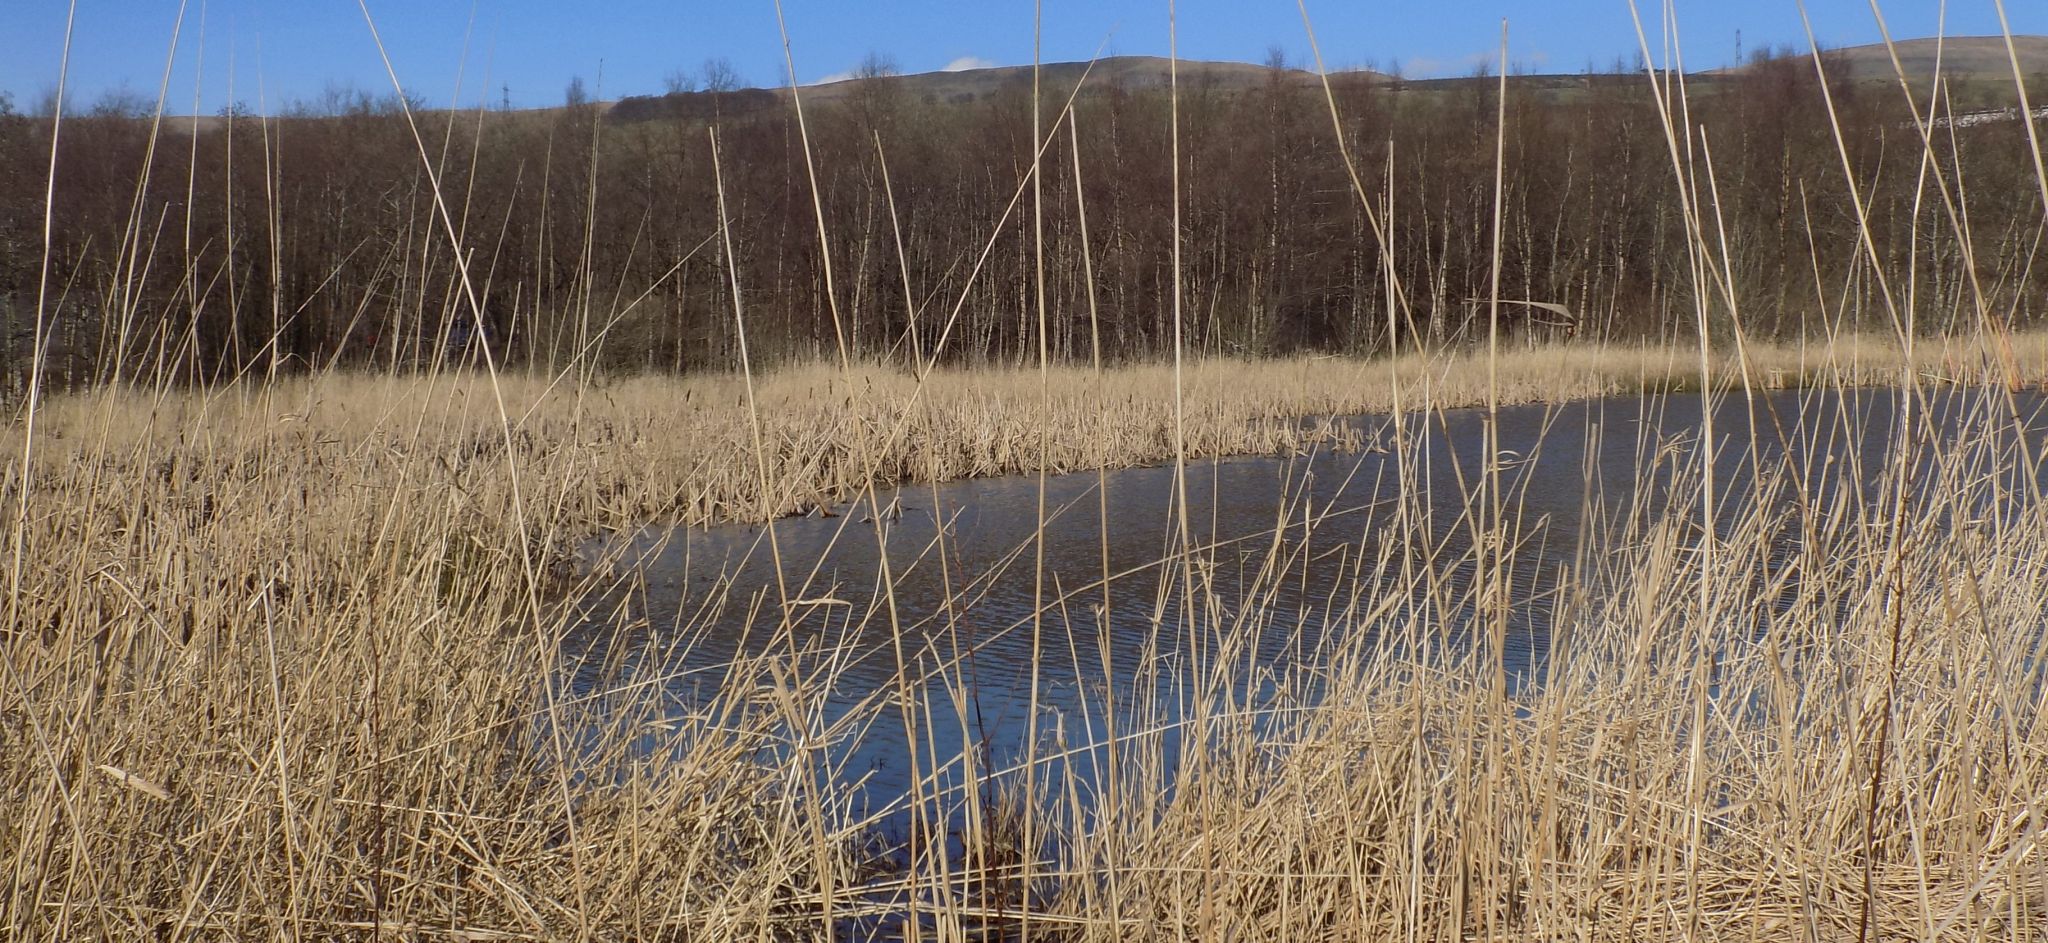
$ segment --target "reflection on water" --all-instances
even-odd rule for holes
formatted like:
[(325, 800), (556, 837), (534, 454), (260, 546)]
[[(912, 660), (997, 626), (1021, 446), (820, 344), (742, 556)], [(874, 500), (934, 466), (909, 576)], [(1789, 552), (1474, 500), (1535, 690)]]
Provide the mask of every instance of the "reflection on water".
[[(963, 753), (986, 769), (1014, 765), (1032, 740), (1095, 743), (1119, 716), (1172, 717), (1205, 677), (1227, 677), (1230, 696), (1254, 705), (1276, 695), (1312, 699), (1318, 666), (1373, 645), (1432, 649), (1451, 659), (1472, 653), (1497, 623), (1504, 639), (1498, 656), (1512, 686), (1540, 681), (1560, 587), (1594, 588), (1645, 530), (1676, 516), (1695, 522), (1708, 492), (1723, 522), (1758, 504), (1857, 507), (1892, 462), (1931, 463), (1959, 429), (2023, 429), (2028, 455), (2041, 452), (2042, 398), (1971, 392), (1931, 392), (1924, 441), (1904, 451), (1896, 440), (1901, 395), (1893, 391), (1809, 391), (1720, 398), (1712, 416), (1712, 492), (1705, 490), (1700, 450), (1709, 443), (1697, 394), (1625, 398), (1499, 411), (1499, 493), (1485, 492), (1486, 414), (1478, 410), (1355, 422), (1368, 446), (1361, 453), (1195, 462), (1186, 469), (1184, 522), (1170, 466), (1048, 477), (1012, 477), (900, 488), (808, 518), (757, 526), (647, 531), (602, 547), (638, 570), (635, 584), (590, 602), (590, 625), (569, 649), (582, 691), (650, 677), (679, 712), (718, 693), (735, 661), (757, 658), (826, 684), (812, 730), (841, 737), (831, 752), (840, 785), (880, 806), (911, 792), (913, 755), (919, 773), (956, 784)], [(1472, 591), (1488, 584), (1507, 587), (1505, 598)], [(859, 717), (857, 729), (834, 729), (842, 717)]]

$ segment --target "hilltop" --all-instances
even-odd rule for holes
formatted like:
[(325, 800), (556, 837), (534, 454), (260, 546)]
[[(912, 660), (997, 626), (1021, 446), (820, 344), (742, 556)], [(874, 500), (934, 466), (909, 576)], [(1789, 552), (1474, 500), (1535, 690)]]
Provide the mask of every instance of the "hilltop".
[[(933, 105), (960, 105), (993, 98), (1008, 88), (1028, 93), (1033, 79), (1033, 66), (1025, 65), (854, 78), (801, 87), (798, 91), (806, 104), (826, 104), (846, 101), (873, 89), (903, 100)], [(718, 92), (687, 92), (648, 96), (630, 96), (609, 104), (609, 115), (615, 120), (630, 121), (707, 116), (715, 111), (729, 116), (786, 103), (792, 93), (787, 86)], [(1168, 88), (1176, 64), (1160, 56), (1118, 56), (1087, 62), (1057, 62), (1040, 65), (1039, 81), (1049, 94), (1065, 95), (1086, 77), (1088, 90), (1097, 92), (1115, 87), (1133, 92)], [(1269, 86), (1276, 81), (1290, 85), (1309, 86), (1321, 83), (1316, 72), (1293, 68), (1279, 69), (1242, 62), (1180, 60), (1177, 65), (1181, 87), (1233, 93)], [(1331, 72), (1332, 81), (1342, 84), (1391, 82), (1391, 76), (1364, 70)]]
[[(804, 86), (797, 90), (807, 104), (831, 105), (875, 93), (926, 105), (961, 105), (992, 99), (1008, 89), (1028, 94), (1034, 76), (1030, 64), (850, 78)], [(1893, 44), (1900, 65), (1916, 84), (1935, 72), (1935, 65), (1952, 84), (1982, 90), (2010, 86), (2013, 68), (2003, 36), (1906, 39)], [(793, 94), (787, 84), (725, 90), (636, 95), (591, 104), (612, 121), (737, 118), (785, 107)], [(1173, 63), (1160, 56), (1116, 56), (1089, 62), (1054, 62), (1041, 65), (1040, 81), (1049, 95), (1064, 96), (1086, 77), (1084, 97), (1111, 89), (1153, 91), (1167, 88)], [(1313, 70), (1238, 62), (1181, 59), (1177, 65), (1182, 88), (1233, 94), (1280, 84), (1304, 87), (1318, 86), (1322, 80)], [(1882, 43), (1826, 49), (1821, 56), (1832, 77), (1857, 83), (1895, 81), (1892, 53)], [(1338, 88), (1372, 85), (1396, 92), (1441, 92), (1498, 79), (1479, 75), (1414, 79), (1366, 69), (1331, 70), (1330, 81)], [(1511, 73), (1509, 83), (1540, 93), (1567, 92), (1593, 84), (1629, 80), (1631, 75), (1552, 73)], [(1765, 68), (1806, 67), (1807, 52), (1756, 55), (1746, 64), (1689, 73), (1706, 90), (1720, 81)], [(2028, 78), (2048, 74), (2048, 36), (2013, 36), (2020, 73)], [(222, 124), (218, 116), (168, 117), (167, 131), (215, 130)], [(544, 115), (560, 106), (519, 110)]]
[[(1006, 89), (1029, 90), (1033, 68), (1025, 65), (853, 78), (799, 88), (805, 103), (840, 103), (874, 91), (923, 104), (961, 105), (992, 98)], [(1954, 83), (1973, 86), (2010, 84), (2012, 68), (2003, 36), (1906, 39), (1893, 44), (1900, 64), (1915, 81), (1932, 74), (1939, 59), (1942, 74)], [(718, 92), (691, 92), (627, 97), (602, 105), (613, 120), (628, 121), (739, 115), (787, 104), (792, 91), (786, 86)], [(1157, 90), (1168, 87), (1171, 63), (1163, 57), (1121, 56), (1089, 62), (1059, 62), (1042, 64), (1040, 81), (1050, 94), (1064, 95), (1086, 76), (1089, 89)], [(1317, 86), (1321, 79), (1314, 71), (1226, 61), (1181, 60), (1177, 65), (1182, 88), (1234, 93), (1280, 84)], [(1881, 43), (1823, 50), (1823, 60), (1832, 75), (1853, 83), (1893, 81), (1892, 53)], [(1493, 83), (1498, 78), (1481, 76), (1411, 79), (1363, 69), (1332, 71), (1329, 78), (1338, 86), (1377, 85), (1396, 91), (1447, 91), (1476, 82)], [(1590, 76), (1573, 73), (1525, 73), (1509, 75), (1510, 83), (1542, 92), (1576, 89), (1594, 81), (1626, 80), (1628, 76)], [(1691, 73), (1704, 86), (1760, 68), (1797, 65), (1807, 59), (1804, 52), (1758, 56), (1746, 65)], [(2012, 39), (2022, 75), (2048, 74), (2048, 36), (2016, 36)]]
[[(1164, 57), (1120, 56), (1089, 62), (1063, 62), (1042, 64), (1040, 80), (1048, 86), (1070, 88), (1086, 74), (1091, 85), (1118, 86), (1129, 89), (1153, 89), (1169, 87), (1173, 63)], [(881, 77), (912, 97), (929, 101), (959, 102), (988, 97), (1003, 87), (1031, 81), (1033, 68), (1023, 65)], [(1178, 63), (1179, 81), (1185, 86), (1237, 91), (1266, 86), (1275, 80), (1276, 70), (1267, 66), (1240, 62), (1183, 60)], [(857, 78), (803, 88), (804, 96), (825, 102), (854, 92), (866, 80)], [(1277, 71), (1281, 82), (1311, 84), (1319, 81), (1315, 72), (1290, 68)], [(1332, 73), (1353, 80), (1385, 81), (1388, 76), (1363, 70)]]
[[(2003, 36), (1920, 38), (1895, 41), (1889, 50), (1883, 43), (1824, 49), (1821, 58), (1831, 74), (1857, 82), (1896, 80), (1893, 53), (1909, 78), (1917, 81), (1933, 74), (1939, 61), (1941, 73), (1952, 82), (2011, 82), (2013, 58), (2017, 58), (2021, 74), (2029, 77), (2048, 72), (2048, 36), (2014, 36), (2010, 53)], [(1761, 56), (1745, 65), (1712, 71), (1713, 75), (1730, 75), (1791, 61), (1807, 61), (1809, 54), (1784, 52), (1773, 56)]]

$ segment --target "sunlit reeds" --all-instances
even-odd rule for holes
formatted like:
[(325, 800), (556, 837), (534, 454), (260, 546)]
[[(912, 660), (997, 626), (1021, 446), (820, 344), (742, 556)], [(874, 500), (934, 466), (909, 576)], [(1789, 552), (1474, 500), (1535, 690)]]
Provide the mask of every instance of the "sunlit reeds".
[[(2012, 407), (2048, 377), (2048, 335), (2002, 331), (1997, 311), (1969, 310), (1966, 335), (1746, 337), (1720, 224), (1690, 202), (1700, 319), (1682, 346), (1536, 344), (1509, 337), (1367, 361), (1331, 357), (961, 370), (942, 366), (942, 336), (900, 365), (852, 362), (682, 377), (501, 364), (233, 378), (139, 377), (29, 404), (0, 450), (14, 572), (0, 644), (0, 938), (773, 939), (896, 936), (918, 939), (2038, 940), (2048, 935), (2043, 658), (2048, 632), (2048, 507), (2039, 502), (2041, 436)], [(916, 610), (879, 574), (872, 600), (808, 594), (807, 560), (776, 560), (776, 596), (706, 586), (674, 626), (643, 622), (632, 560), (607, 558), (604, 534), (847, 512), (846, 540), (889, 540), (877, 487), (1016, 474), (1091, 473), (1210, 457), (1375, 451), (1409, 460), (1448, 410), (1607, 397), (1717, 400), (1787, 387), (1894, 390), (1897, 415), (1826, 405), (1759, 424), (1750, 443), (1643, 436), (1632, 482), (1586, 482), (1606, 540), (1542, 587), (1549, 623), (1536, 675), (1506, 685), (1503, 629), (1482, 646), (1474, 619), (1532, 603), (1507, 591), (1524, 522), (1512, 484), (1521, 455), (1492, 454), (1458, 496), (1405, 489), (1367, 521), (1300, 503), (1233, 553), (1250, 576), (1229, 599), (1215, 587), (1219, 555), (1183, 517), (1178, 544), (1140, 570), (1111, 573), (1105, 488), (1100, 580), (1061, 584), (1031, 544)], [(1034, 712), (1020, 769), (934, 732), (973, 726), (972, 647), (1007, 632), (1143, 680), (1080, 713)], [(1267, 679), (1247, 653), (1311, 614), (1277, 600), (1312, 541), (1356, 542), (1358, 564), (1318, 612), (1328, 643), (1297, 671)], [(845, 750), (888, 716), (908, 730), (914, 785), (900, 797), (859, 793)], [(1035, 605), (947, 651), (909, 628), (974, 620), (977, 583), (1033, 578)], [(1111, 592), (1158, 600), (1146, 664), (1110, 665)], [(1677, 184), (1714, 206), (1708, 148), (1671, 118)], [(693, 640), (726, 625), (773, 626), (774, 643), (706, 662)], [(847, 665), (862, 647), (890, 652), (892, 683), (849, 692)], [(1873, 421), (1897, 430), (1886, 454), (1844, 451)], [(1715, 448), (1747, 456), (1739, 481), (1713, 480)], [(737, 266), (729, 266), (736, 337), (748, 318)], [(702, 699), (672, 695), (682, 677), (718, 679)], [(923, 567), (954, 567), (941, 527)], [(1104, 757), (1099, 777), (1065, 758)]]

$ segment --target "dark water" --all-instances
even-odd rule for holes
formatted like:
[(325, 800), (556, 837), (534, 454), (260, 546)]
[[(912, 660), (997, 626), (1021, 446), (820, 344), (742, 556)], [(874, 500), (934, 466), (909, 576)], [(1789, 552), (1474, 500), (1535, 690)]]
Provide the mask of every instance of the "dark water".
[[(1499, 566), (1509, 587), (1501, 662), (1516, 686), (1540, 680), (1559, 583), (1594, 584), (1641, 529), (1676, 513), (1699, 520), (1704, 422), (1697, 393), (1501, 409), (1497, 432), (1502, 465), (1498, 497), (1483, 491), (1487, 415), (1479, 409), (1409, 417), (1399, 426), (1383, 416), (1351, 419), (1367, 446), (1357, 453), (1193, 462), (1186, 469), (1185, 539), (1172, 467), (1053, 476), (1043, 482), (1043, 541), (1039, 541), (1040, 480), (1027, 475), (881, 492), (881, 540), (866, 500), (835, 509), (838, 515), (776, 522), (783, 586), (763, 526), (660, 530), (624, 537), (602, 548), (639, 573), (639, 584), (592, 602), (590, 628), (570, 645), (579, 690), (656, 679), (662, 697), (680, 712), (718, 696), (735, 661), (783, 664), (793, 677), (829, 686), (812, 732), (837, 737), (829, 778), (876, 809), (912, 791), (912, 746), (919, 773), (959, 787), (963, 757), (986, 771), (1016, 764), (1035, 730), (1043, 750), (1056, 729), (1068, 744), (1100, 741), (1105, 723), (1120, 717), (1172, 718), (1207, 677), (1229, 677), (1230, 697), (1251, 705), (1276, 696), (1311, 697), (1318, 666), (1371, 645), (1425, 646), (1453, 658), (1479, 644), (1473, 583), (1482, 566)], [(1724, 520), (1759, 501), (1872, 500), (1882, 472), (1900, 456), (1897, 391), (1806, 391), (1720, 398), (1713, 412), (1714, 502)], [(1906, 466), (1930, 467), (1959, 433), (2018, 441), (2039, 456), (2046, 427), (2040, 396), (1951, 390), (1928, 393), (1927, 432), (1907, 453)], [(1440, 574), (1425, 598), (1386, 607), (1386, 587), (1416, 587), (1415, 573)], [(1506, 533), (1511, 553), (1474, 554), (1474, 532)], [(912, 703), (913, 745), (898, 700), (906, 690)], [(2040, 467), (2003, 470), (2017, 488)], [(883, 546), (894, 594), (883, 592)], [(856, 730), (834, 730), (840, 718), (859, 718)]]

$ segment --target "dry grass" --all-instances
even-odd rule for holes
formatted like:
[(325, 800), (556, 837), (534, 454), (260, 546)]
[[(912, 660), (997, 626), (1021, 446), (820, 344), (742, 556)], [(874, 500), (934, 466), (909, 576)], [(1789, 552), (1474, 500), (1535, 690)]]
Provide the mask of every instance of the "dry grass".
[[(843, 933), (864, 909), (901, 912), (914, 898), (923, 935), (958, 939), (1017, 923), (1022, 898), (988, 884), (1001, 854), (871, 858), (866, 825), (829, 786), (815, 759), (874, 711), (949, 703), (958, 686), (943, 673), (875, 699), (840, 730), (821, 729), (817, 705), (837, 680), (829, 651), (733, 665), (724, 697), (683, 716), (628, 679), (575, 695), (552, 683), (578, 621), (562, 605), (598, 584), (560, 565), (594, 528), (750, 516), (765, 506), (735, 458), (750, 448), (736, 380), (626, 379), (583, 390), (509, 382), (515, 453), (508, 463), (488, 390), (477, 377), (332, 377), (215, 394), (108, 392), (48, 404), (28, 494), (23, 575), (11, 607), (0, 718), (6, 937), (719, 938), (823, 934), (827, 901)], [(1855, 939), (1868, 865), (1879, 938), (2030, 939), (2045, 918), (2035, 805), (2043, 787), (2036, 659), (2048, 592), (2048, 520), (1987, 470), (2018, 462), (1989, 412), (1971, 435), (1936, 452), (1943, 478), (1910, 514), (1779, 488), (1742, 507), (1711, 568), (1684, 520), (1692, 489), (1643, 510), (1624, 552), (1571, 585), (1551, 682), (1494, 709), (1486, 653), (1385, 645), (1333, 652), (1328, 688), (1253, 704), (1219, 680), (1189, 723), (1213, 745), (1182, 768), (1177, 798), (1162, 797), (1167, 720), (1123, 732), (1126, 794), (1082, 828), (1044, 794), (1030, 810), (1056, 853), (1036, 865), (1033, 933), (1111, 938)], [(1045, 407), (1030, 373), (938, 373), (911, 404), (912, 381), (886, 372), (787, 371), (760, 384), (776, 512), (858, 490), (856, 439), (875, 443), (885, 478), (947, 478), (1031, 469), (1040, 434), (1057, 469), (1158, 462), (1172, 444), (1164, 368), (1057, 374)], [(1391, 391), (1385, 362), (1206, 363), (1187, 374), (1190, 453), (1285, 453), (1342, 437), (1298, 416), (1375, 410)], [(1557, 348), (1510, 355), (1501, 365), (1504, 402), (1557, 399), (1696, 383), (1668, 352)], [(1394, 581), (1359, 575), (1350, 637), (1441, 632), (1478, 598), (1414, 569)], [(1755, 367), (1809, 380), (1898, 380), (1898, 357), (1879, 344), (1751, 352)], [(1470, 360), (1401, 363), (1408, 398), (1467, 405), (1485, 389)], [(1291, 617), (1281, 606), (1233, 616), (1200, 599), (1160, 629), (1207, 627), (1224, 653)], [(1872, 811), (1873, 718), (1893, 713), (1881, 800)], [(1272, 547), (1274, 573), (1293, 564), (1293, 533)], [(958, 812), (960, 797), (920, 794), (905, 801)], [(1711, 703), (1697, 686), (1700, 660), (1713, 660)], [(1282, 708), (1285, 722), (1256, 729), (1247, 716)], [(2023, 363), (2048, 363), (2028, 337)]]
[[(1171, 367), (1135, 364), (1098, 375), (1085, 368), (1055, 368), (1042, 401), (1037, 370), (940, 370), (923, 381), (890, 368), (795, 367), (762, 378), (757, 393), (768, 462), (768, 495), (745, 457), (753, 454), (743, 387), (738, 376), (617, 378), (587, 389), (520, 375), (503, 380), (519, 472), (548, 501), (528, 503), (546, 533), (571, 537), (662, 521), (691, 525), (764, 520), (840, 503), (859, 494), (872, 465), (877, 484), (958, 480), (1038, 471), (1041, 437), (1052, 473), (1161, 464), (1174, 458)], [(44, 407), (37, 461), (48, 487), (97, 466), (138, 513), (212, 500), (241, 522), (257, 525), (292, 490), (300, 491), (291, 533), (330, 536), (378, 505), (376, 494), (427, 495), (449, 515), (489, 518), (510, 513), (501, 428), (490, 385), (482, 375), (380, 376), (341, 374), (209, 395), (131, 391), (60, 400)], [(1410, 356), (1394, 364), (1328, 357), (1272, 361), (1207, 361), (1189, 366), (1185, 382), (1186, 450), (1190, 458), (1284, 454), (1360, 444), (1345, 416), (1388, 414), (1397, 383), (1435, 408), (1468, 408), (1485, 403), (1488, 376), (1481, 356)], [(1559, 402), (1644, 391), (1698, 389), (1699, 369), (1689, 352), (1633, 346), (1577, 346), (1526, 348), (1501, 357), (1501, 405)], [(1853, 336), (1828, 345), (1750, 345), (1746, 362), (1753, 387), (1896, 385), (1903, 377), (1903, 358), (1895, 342)], [(2005, 379), (1996, 354), (1971, 339), (1925, 341), (1916, 356), (1929, 383), (1977, 385)], [(2048, 334), (2025, 334), (2012, 341), (2020, 386), (2038, 386), (2048, 377)], [(269, 488), (216, 488), (217, 478), (236, 470), (249, 481), (276, 476)], [(1740, 382), (1740, 365), (1731, 358), (1714, 369), (1722, 385)], [(168, 477), (161, 489), (124, 483), (145, 477), (143, 467)], [(335, 559), (360, 560), (360, 547), (334, 547)], [(855, 427), (863, 427), (872, 454), (857, 453)], [(19, 441), (0, 442), (0, 458), (19, 455)], [(290, 546), (298, 538), (276, 534), (272, 546)]]
[[(1651, 443), (1621, 495), (1611, 544), (1558, 579), (1542, 679), (1510, 690), (1503, 676), (1516, 518), (1503, 454), (1456, 496), (1401, 489), (1324, 613), (1280, 602), (1283, 578), (1332, 541), (1310, 509), (1280, 519), (1237, 600), (1210, 591), (1219, 557), (1185, 541), (1116, 591), (1161, 601), (1148, 629), (1184, 711), (1135, 702), (1114, 732), (1084, 718), (1048, 717), (1036, 760), (1115, 745), (1108, 778), (1084, 781), (1071, 765), (967, 774), (957, 791), (926, 780), (897, 802), (917, 825), (890, 847), (844, 789), (846, 745), (886, 713), (924, 731), (969, 708), (958, 662), (906, 650), (904, 625), (936, 613), (1082, 650), (1107, 633), (1087, 588), (1046, 586), (1026, 620), (976, 612), (967, 592), (903, 612), (886, 574), (856, 623), (892, 627), (894, 684), (855, 691), (819, 608), (718, 596), (665, 633), (577, 605), (635, 585), (573, 563), (590, 535), (657, 522), (757, 521), (861, 495), (868, 483), (1123, 467), (1185, 457), (1361, 446), (1357, 431), (1302, 419), (1388, 411), (1417, 421), (1440, 409), (1662, 390), (1798, 384), (1999, 391), (2048, 377), (2048, 334), (2004, 342), (1926, 341), (1908, 358), (1881, 340), (1702, 351), (1568, 347), (1371, 362), (1325, 360), (934, 374), (921, 383), (879, 367), (792, 369), (766, 378), (624, 379), (461, 375), (323, 376), (201, 391), (125, 386), (48, 403), (4, 438), (7, 615), (0, 634), (0, 939), (786, 940), (898, 935), (918, 939), (2041, 941), (2048, 938), (2048, 726), (2042, 723), (2048, 532), (2038, 438), (1989, 395), (1938, 435), (1917, 409), (1896, 416), (1903, 451), (1814, 468), (1759, 458), (1751, 488), (1717, 490), (1697, 439)], [(1692, 242), (1697, 328), (1740, 327), (1728, 241), (1690, 200), (1713, 176), (1666, 116)], [(1240, 657), (1312, 616), (1330, 626), (1312, 670), (1263, 690)], [(693, 660), (692, 634), (748, 615), (781, 612), (770, 653), (721, 664)], [(683, 669), (721, 678), (709, 700), (679, 706), (662, 689)], [(1411, 464), (1419, 420), (1377, 443)], [(1869, 416), (1814, 417), (1852, 443)], [(1444, 525), (1469, 533), (1468, 551), (1436, 554)], [(2006, 312), (1971, 309), (1946, 322), (1995, 324)], [(1880, 247), (1860, 239), (1886, 299)]]

